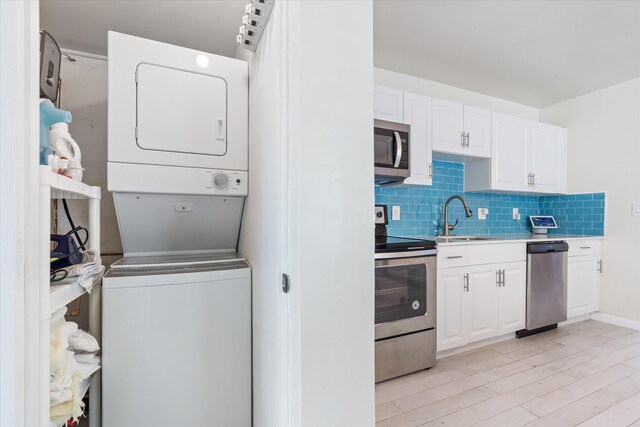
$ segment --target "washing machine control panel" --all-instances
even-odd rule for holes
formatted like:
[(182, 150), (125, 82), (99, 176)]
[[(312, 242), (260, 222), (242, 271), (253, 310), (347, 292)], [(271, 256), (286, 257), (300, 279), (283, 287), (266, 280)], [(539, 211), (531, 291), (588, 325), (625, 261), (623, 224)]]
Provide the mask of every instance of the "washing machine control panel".
[(108, 162), (108, 173), (110, 177), (108, 189), (113, 192), (168, 194), (213, 195), (248, 196), (248, 172), (240, 170), (208, 169), (200, 168), (173, 167)]
[(248, 176), (247, 172), (230, 170), (207, 170), (206, 173), (207, 176), (206, 181), (207, 182), (206, 189), (211, 190), (213, 194), (246, 195), (248, 186)]

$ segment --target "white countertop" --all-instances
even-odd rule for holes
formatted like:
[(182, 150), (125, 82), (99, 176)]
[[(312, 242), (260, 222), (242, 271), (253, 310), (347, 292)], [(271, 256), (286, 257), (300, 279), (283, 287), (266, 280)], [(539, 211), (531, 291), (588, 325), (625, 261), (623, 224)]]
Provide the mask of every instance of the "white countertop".
[[(582, 235), (557, 234), (543, 235), (535, 235), (525, 233), (519, 234), (508, 234), (486, 235), (470, 236), (472, 235), (450, 236), (454, 239), (438, 236), (412, 236), (418, 239), (436, 240), (438, 246), (445, 246), (479, 244), (509, 243), (520, 242), (524, 243), (538, 241), (578, 240), (579, 239), (604, 239), (604, 236)], [(481, 237), (483, 240), (456, 240), (455, 237)]]

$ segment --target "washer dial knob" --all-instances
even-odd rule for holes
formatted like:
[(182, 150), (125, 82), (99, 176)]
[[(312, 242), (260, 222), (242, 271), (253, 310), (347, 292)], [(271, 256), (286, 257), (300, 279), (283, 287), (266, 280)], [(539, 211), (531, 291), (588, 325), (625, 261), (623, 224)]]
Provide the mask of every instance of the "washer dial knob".
[(220, 188), (224, 188), (228, 186), (229, 182), (229, 178), (226, 174), (222, 173), (218, 173), (214, 178), (214, 182), (216, 186)]

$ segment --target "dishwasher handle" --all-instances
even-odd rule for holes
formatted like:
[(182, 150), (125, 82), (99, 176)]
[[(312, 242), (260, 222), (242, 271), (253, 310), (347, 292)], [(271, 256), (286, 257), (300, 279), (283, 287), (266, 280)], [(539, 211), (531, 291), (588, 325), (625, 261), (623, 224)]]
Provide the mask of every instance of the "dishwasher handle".
[(527, 243), (527, 254), (540, 254), (552, 252), (566, 252), (569, 250), (569, 246), (566, 242), (562, 241), (555, 241), (551, 242), (545, 242)]

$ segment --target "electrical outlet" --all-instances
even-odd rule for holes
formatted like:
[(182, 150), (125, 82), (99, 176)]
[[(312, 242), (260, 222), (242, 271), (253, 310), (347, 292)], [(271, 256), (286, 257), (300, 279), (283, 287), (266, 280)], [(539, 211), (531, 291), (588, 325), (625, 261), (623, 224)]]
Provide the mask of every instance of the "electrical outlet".
[(392, 206), (392, 220), (400, 220), (400, 206)]
[(513, 220), (517, 220), (516, 221), (520, 220), (519, 208), (513, 208), (512, 211), (512, 216)]
[(489, 210), (488, 208), (479, 208), (478, 211), (478, 220), (486, 220)]

